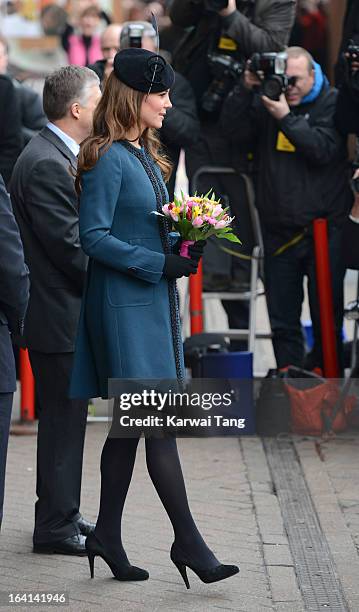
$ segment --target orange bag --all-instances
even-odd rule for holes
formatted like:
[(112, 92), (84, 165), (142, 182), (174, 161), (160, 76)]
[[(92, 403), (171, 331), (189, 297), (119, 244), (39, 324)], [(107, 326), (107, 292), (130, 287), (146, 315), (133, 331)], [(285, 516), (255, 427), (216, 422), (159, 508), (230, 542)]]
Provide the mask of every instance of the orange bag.
[(356, 402), (356, 397), (352, 396), (347, 396), (341, 400), (342, 404), (336, 415), (333, 423), (331, 423), (334, 408), (335, 410), (340, 397), (340, 389), (337, 383), (333, 381), (328, 381), (322, 382), (313, 387), (305, 389), (299, 389), (285, 381), (284, 384), (289, 397), (291, 410), (291, 426), (293, 433), (317, 436), (322, 435), (325, 431), (329, 432), (332, 431), (337, 432), (344, 431), (347, 427), (347, 417), (353, 409)]

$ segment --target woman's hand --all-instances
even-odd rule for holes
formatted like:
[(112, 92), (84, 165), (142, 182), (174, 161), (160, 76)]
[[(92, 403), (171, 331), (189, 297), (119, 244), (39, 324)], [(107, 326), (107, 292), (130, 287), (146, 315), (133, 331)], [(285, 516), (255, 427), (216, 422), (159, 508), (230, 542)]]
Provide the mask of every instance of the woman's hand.
[(194, 244), (189, 246), (188, 251), (189, 256), (190, 255), (191, 259), (197, 262), (198, 265), (200, 259), (203, 255), (204, 248), (207, 242), (206, 240), (199, 240), (194, 243)]
[(185, 276), (188, 277), (192, 274), (196, 274), (198, 267), (198, 262), (191, 258), (184, 257), (174, 254), (165, 255), (165, 264), (163, 270), (163, 276), (170, 280), (178, 278)]

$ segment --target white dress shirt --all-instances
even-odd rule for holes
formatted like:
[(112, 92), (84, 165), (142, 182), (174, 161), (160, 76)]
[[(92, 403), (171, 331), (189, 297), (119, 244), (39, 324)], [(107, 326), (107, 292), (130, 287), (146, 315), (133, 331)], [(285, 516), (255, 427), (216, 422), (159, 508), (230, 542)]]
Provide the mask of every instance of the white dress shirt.
[(78, 154), (80, 149), (80, 145), (72, 138), (58, 127), (51, 122), (50, 121), (47, 125), (48, 129), (49, 129), (53, 132), (65, 143), (67, 147), (71, 150), (76, 158)]

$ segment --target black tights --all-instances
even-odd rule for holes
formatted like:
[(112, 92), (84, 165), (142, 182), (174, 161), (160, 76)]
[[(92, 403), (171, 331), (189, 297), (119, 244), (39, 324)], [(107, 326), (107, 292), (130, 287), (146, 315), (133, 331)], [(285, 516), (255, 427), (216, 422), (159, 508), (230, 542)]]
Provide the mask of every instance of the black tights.
[[(189, 506), (175, 437), (146, 438), (146, 461), (149, 474), (173, 527), (176, 542), (184, 553), (199, 567), (208, 568), (216, 566), (220, 563), (205, 543), (195, 524)], [(123, 509), (133, 470), (139, 438), (107, 438), (103, 448), (101, 459), (101, 490), (100, 509), (95, 532), (99, 539), (108, 551), (119, 562), (128, 563), (127, 557), (122, 545), (121, 532), (121, 522)]]

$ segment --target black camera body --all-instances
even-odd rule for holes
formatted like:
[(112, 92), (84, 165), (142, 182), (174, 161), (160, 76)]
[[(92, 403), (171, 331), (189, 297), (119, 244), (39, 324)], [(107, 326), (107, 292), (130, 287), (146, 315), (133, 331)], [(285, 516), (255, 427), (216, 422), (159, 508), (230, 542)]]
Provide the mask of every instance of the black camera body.
[(261, 80), (261, 84), (258, 87), (258, 92), (262, 95), (264, 95), (273, 100), (279, 100), (281, 94), (285, 92), (290, 83), (286, 74), (287, 62), (287, 54), (284, 52), (274, 53), (276, 52), (265, 52), (261, 53), (255, 53), (251, 56), (249, 64), (249, 70)]
[(347, 47), (346, 52), (346, 57), (350, 67), (353, 62), (359, 62), (359, 45), (355, 44), (353, 40), (350, 40)]
[(204, 0), (204, 5), (206, 9), (207, 10), (217, 12), (226, 8), (227, 8), (228, 4), (228, 0)]
[(134, 23), (135, 24), (130, 24), (128, 25), (129, 31), (128, 30), (129, 46), (131, 48), (142, 48), (142, 38), (144, 30), (144, 26), (143, 25)]
[(347, 46), (341, 57), (341, 64), (343, 68), (343, 73), (345, 81), (350, 88), (358, 94), (359, 89), (359, 70), (354, 69), (353, 65), (355, 62), (359, 64), (359, 45), (357, 44), (351, 39), (349, 41)]
[(203, 95), (202, 100), (202, 109), (206, 112), (211, 114), (219, 112), (224, 100), (233, 86), (234, 81), (243, 73), (245, 66), (244, 61), (239, 60), (232, 56), (215, 52), (207, 53), (207, 60), (213, 76), (213, 79), (209, 87)]

